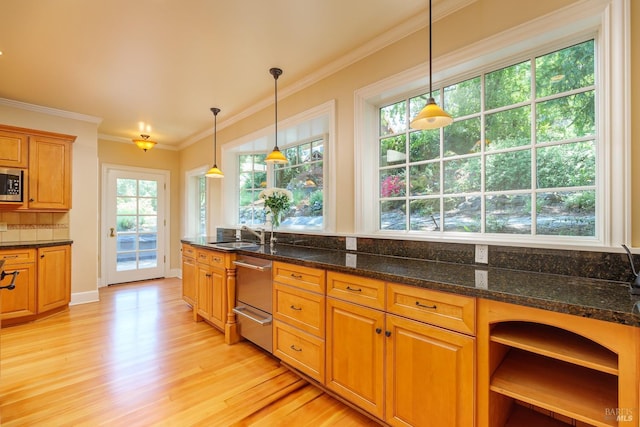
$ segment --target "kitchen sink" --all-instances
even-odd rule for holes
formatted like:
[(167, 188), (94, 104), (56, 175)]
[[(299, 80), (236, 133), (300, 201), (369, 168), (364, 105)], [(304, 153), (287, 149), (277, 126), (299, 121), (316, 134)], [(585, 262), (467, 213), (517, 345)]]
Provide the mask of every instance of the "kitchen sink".
[(227, 242), (213, 243), (213, 246), (218, 249), (227, 250), (234, 250), (239, 249), (254, 248), (260, 246), (256, 243), (252, 242), (237, 241), (232, 242)]

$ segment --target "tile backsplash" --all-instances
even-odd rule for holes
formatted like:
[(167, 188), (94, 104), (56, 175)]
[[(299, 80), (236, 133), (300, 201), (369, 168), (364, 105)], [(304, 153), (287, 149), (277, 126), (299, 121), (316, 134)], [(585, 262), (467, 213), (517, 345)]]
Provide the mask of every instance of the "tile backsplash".
[(39, 213), (29, 212), (0, 212), (0, 223), (7, 223), (7, 231), (0, 232), (0, 242), (24, 242), (54, 240), (62, 240), (70, 238), (69, 227), (69, 212), (43, 212)]

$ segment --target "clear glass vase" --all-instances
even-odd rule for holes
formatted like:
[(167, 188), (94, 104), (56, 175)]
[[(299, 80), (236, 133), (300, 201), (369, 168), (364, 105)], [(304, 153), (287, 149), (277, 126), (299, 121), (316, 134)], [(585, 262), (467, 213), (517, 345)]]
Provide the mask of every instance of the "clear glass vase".
[(271, 221), (271, 230), (270, 243), (270, 247), (273, 249), (277, 241), (274, 230), (278, 227), (279, 223), (279, 214), (275, 212), (272, 212)]

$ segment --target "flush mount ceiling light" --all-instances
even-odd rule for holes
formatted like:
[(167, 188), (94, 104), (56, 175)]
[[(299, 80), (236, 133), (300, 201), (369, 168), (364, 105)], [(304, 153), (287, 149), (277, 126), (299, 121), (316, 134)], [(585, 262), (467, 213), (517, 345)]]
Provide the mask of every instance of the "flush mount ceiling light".
[(133, 141), (136, 145), (139, 148), (146, 152), (148, 150), (152, 148), (157, 144), (155, 141), (149, 140), (150, 136), (150, 135), (145, 134), (141, 134), (141, 139), (134, 139)]
[(265, 162), (271, 164), (284, 164), (289, 163), (287, 159), (284, 155), (279, 149), (277, 143), (278, 131), (277, 124), (278, 126), (277, 103), (277, 81), (279, 76), (283, 73), (282, 69), (278, 68), (271, 68), (269, 71), (274, 78), (275, 84), (275, 145), (273, 151), (266, 157)]
[(435, 129), (447, 126), (453, 122), (453, 118), (437, 105), (432, 95), (432, 0), (429, 0), (429, 97), (426, 105), (414, 119), (410, 123), (411, 128), (416, 129)]
[(212, 168), (205, 174), (206, 177), (213, 178), (223, 178), (224, 176), (223, 172), (218, 168), (216, 160), (216, 152), (217, 148), (216, 144), (217, 128), (217, 115), (221, 110), (218, 108), (212, 107), (210, 109), (214, 116), (214, 135), (213, 142), (214, 140), (213, 147), (214, 159)]

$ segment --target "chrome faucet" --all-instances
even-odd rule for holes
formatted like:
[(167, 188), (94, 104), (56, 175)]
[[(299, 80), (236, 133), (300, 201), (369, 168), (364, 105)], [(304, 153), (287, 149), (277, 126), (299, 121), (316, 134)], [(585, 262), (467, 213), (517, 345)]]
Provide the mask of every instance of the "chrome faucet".
[(252, 229), (245, 225), (241, 226), (241, 230), (250, 232), (251, 233), (260, 239), (260, 244), (263, 245), (265, 244), (265, 232), (263, 228)]

